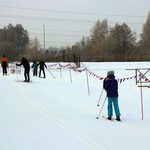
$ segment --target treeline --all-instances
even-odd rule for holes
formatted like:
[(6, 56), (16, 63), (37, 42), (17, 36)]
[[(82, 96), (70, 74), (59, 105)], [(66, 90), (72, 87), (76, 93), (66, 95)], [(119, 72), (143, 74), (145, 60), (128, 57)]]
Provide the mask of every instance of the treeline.
[(73, 46), (66, 49), (62, 50), (62, 53), (66, 53), (66, 56), (70, 54), (70, 53), (74, 53), (79, 57), (81, 57), (77, 60), (86, 61), (149, 61), (150, 59), (150, 11), (147, 18), (147, 19), (143, 27), (143, 30), (139, 37), (137, 37), (136, 33), (134, 33), (126, 23), (120, 24), (116, 23), (114, 27), (109, 27), (108, 24), (107, 20), (100, 21), (98, 20), (95, 24), (91, 31), (91, 33), (90, 37), (83, 37), (80, 42), (78, 42), (74, 45)]
[(16, 24), (18, 25), (14, 26), (11, 24), (9, 24), (9, 25), (1, 29), (0, 30), (0, 56), (4, 55), (4, 54), (8, 57), (9, 61), (15, 61), (19, 60), (23, 57), (25, 57), (31, 61), (36, 60), (51, 60), (51, 58), (55, 56), (58, 50), (57, 48), (51, 48), (51, 47), (44, 51), (41, 47), (40, 43), (38, 39), (38, 38), (31, 39), (29, 38), (29, 34), (27, 30), (25, 30), (21, 24)]
[(0, 55), (5, 54), (9, 55), (9, 59), (12, 60), (16, 59), (20, 54), (25, 53), (26, 47), (29, 42), (29, 36), (27, 30), (26, 30), (21, 26), (23, 25), (18, 24), (14, 27), (13, 25), (9, 24), (8, 26), (3, 28), (4, 29), (0, 29)]
[(27, 57), (31, 61), (35, 59), (38, 60), (43, 59), (46, 61), (149, 61), (150, 59), (150, 11), (146, 21), (143, 26), (143, 30), (139, 38), (126, 23), (121, 24), (117, 23), (113, 27), (109, 27), (106, 19), (101, 21), (99, 20), (96, 22), (92, 29), (89, 37), (84, 37), (78, 42), (70, 47), (64, 48), (59, 48), (61, 49), (50, 47), (44, 51), (41, 46), (39, 41), (35, 36), (35, 39), (29, 39), (29, 35), (28, 31), (24, 29), (22, 25), (18, 24), (14, 26), (10, 24), (2, 29), (0, 29), (0, 51), (1, 55), (5, 53), (9, 58), (9, 60), (17, 60), (23, 56)]

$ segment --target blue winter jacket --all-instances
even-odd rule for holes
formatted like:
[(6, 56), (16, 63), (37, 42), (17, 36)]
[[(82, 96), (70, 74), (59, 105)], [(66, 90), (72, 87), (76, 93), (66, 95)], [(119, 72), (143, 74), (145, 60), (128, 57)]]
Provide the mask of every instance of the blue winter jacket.
[(106, 90), (107, 94), (107, 97), (118, 97), (118, 84), (117, 80), (116, 80), (114, 75), (109, 75), (111, 76), (106, 76), (108, 77), (104, 80), (103, 84), (103, 88)]

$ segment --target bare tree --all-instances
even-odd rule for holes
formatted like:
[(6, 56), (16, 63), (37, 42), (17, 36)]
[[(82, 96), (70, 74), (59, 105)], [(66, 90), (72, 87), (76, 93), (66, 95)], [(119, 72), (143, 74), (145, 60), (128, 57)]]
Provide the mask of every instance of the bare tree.
[(0, 47), (1, 51), (7, 53), (7, 55), (9, 59), (10, 60), (14, 60), (18, 57), (19, 53), (24, 53), (27, 43), (28, 45), (29, 40), (29, 36), (27, 30), (26, 30), (21, 26), (23, 25), (18, 24), (15, 26), (14, 26), (11, 24), (9, 24), (9, 25), (0, 30)]
[(143, 27), (143, 36), (142, 34), (143, 47), (146, 51), (150, 51), (150, 13), (149, 11), (146, 22)]
[(108, 34), (108, 24), (106, 19), (100, 22), (99, 19), (94, 26), (91, 31), (91, 35), (92, 47), (93, 53), (95, 53), (95, 55), (99, 55), (99, 60), (101, 60), (102, 59), (103, 51), (105, 51), (105, 41), (107, 40)]
[(41, 48), (40, 42), (37, 37), (35, 37), (35, 38), (30, 40), (28, 47), (26, 49), (26, 55), (28, 59), (33, 60), (39, 60), (40, 58), (40, 53), (39, 55)]
[(116, 24), (115, 27), (111, 28), (109, 37), (110, 47), (113, 53), (117, 56), (118, 56), (120, 57), (116, 59), (125, 60), (125, 56), (126, 54), (130, 54), (132, 50), (135, 45), (135, 39), (136, 39), (130, 28), (129, 28), (127, 24), (123, 23), (122, 25)]

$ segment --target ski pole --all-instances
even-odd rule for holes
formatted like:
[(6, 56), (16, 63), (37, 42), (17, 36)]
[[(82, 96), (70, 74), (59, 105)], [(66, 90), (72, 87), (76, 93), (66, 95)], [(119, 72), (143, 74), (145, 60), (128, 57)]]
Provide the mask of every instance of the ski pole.
[(54, 80), (55, 79), (57, 78), (51, 73), (51, 71), (47, 69), (49, 73), (53, 76)]
[(99, 98), (99, 100), (97, 106), (99, 106), (102, 95), (103, 91), (103, 87)]
[(97, 117), (95, 118), (98, 119), (99, 119), (99, 117), (102, 111), (107, 98), (107, 95), (104, 100), (103, 104)]

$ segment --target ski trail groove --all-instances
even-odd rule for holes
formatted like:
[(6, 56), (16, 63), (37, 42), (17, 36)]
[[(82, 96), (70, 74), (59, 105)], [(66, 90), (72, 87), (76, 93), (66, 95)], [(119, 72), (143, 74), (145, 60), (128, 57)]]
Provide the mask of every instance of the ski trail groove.
[[(61, 118), (60, 118), (56, 116), (58, 115), (54, 114), (47, 109), (38, 102), (36, 100), (36, 102), (32, 100), (27, 100), (28, 102), (29, 103), (40, 112), (48, 119), (51, 121), (52, 121), (58, 126), (66, 130), (79, 141), (83, 144), (83, 142), (85, 146), (90, 150), (107, 150), (109, 149), (105, 147), (107, 146), (101, 146), (93, 140), (86, 135), (85, 133), (69, 124), (69, 122)], [(30, 97), (29, 95), (28, 97)], [(32, 98), (33, 100), (33, 97)]]
[[(50, 112), (44, 105), (38, 102), (39, 100), (32, 95), (26, 94), (26, 98), (25, 98), (27, 103), (31, 105), (42, 114), (44, 115), (44, 117), (50, 121), (54, 121), (52, 122), (54, 123), (58, 126), (62, 128), (72, 135), (74, 137), (82, 144), (83, 144), (90, 150), (109, 150), (105, 145), (101, 145), (96, 142), (92, 139), (84, 132), (79, 129), (78, 129), (69, 123), (69, 121), (65, 120), (54, 113)], [(21, 91), (20, 89), (19, 94), (24, 96), (24, 93), (20, 92)], [(19, 89), (21, 87), (23, 89), (20, 85)], [(19, 84), (17, 83), (16, 83), (17, 85)], [(31, 100), (28, 100), (29, 99)]]

